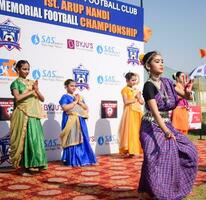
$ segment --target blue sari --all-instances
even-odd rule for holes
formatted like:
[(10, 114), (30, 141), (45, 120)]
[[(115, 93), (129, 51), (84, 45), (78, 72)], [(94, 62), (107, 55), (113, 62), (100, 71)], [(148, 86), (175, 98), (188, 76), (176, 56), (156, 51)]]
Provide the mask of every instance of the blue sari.
[[(65, 165), (72, 166), (80, 166), (91, 165), (97, 163), (96, 158), (92, 149), (89, 142), (89, 138), (88, 131), (86, 123), (85, 118), (78, 116), (78, 122), (80, 125), (81, 132), (82, 136), (82, 142), (78, 144), (76, 144), (66, 147), (63, 148), (63, 151), (61, 159)], [(59, 102), (60, 105), (63, 106), (71, 103), (74, 101), (74, 97), (72, 95), (66, 94), (62, 96)], [(64, 111), (62, 117), (62, 130), (64, 129), (70, 117), (70, 115)]]

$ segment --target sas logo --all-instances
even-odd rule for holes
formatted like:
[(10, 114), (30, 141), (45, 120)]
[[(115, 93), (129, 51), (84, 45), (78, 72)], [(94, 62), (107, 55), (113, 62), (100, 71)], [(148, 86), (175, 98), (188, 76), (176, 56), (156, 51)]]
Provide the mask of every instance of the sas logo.
[(20, 34), (20, 28), (13, 23), (12, 23), (9, 19), (4, 22), (0, 24), (0, 48), (3, 47), (10, 51), (14, 49), (18, 49), (19, 50), (21, 49), (19, 44)]
[(135, 47), (133, 43), (131, 46), (127, 47), (128, 55), (128, 61), (127, 61), (129, 65), (131, 63), (133, 65), (137, 64), (138, 66), (140, 63), (138, 59), (139, 49), (140, 48)]
[(45, 139), (44, 142), (46, 151), (53, 150), (61, 149), (61, 147), (60, 143), (59, 138), (54, 138), (52, 139)]
[(11, 163), (9, 159), (9, 154), (10, 140), (10, 136), (9, 134), (1, 138), (0, 139), (0, 165), (6, 161), (6, 162)]
[(96, 52), (99, 54), (107, 55), (112, 56), (120, 56), (120, 52), (117, 51), (115, 47), (106, 45), (98, 45), (96, 48)]
[(7, 59), (1, 59), (0, 57), (0, 76), (12, 77), (16, 77), (18, 76), (16, 71), (15, 70), (15, 66), (16, 62), (15, 60)]
[(55, 70), (39, 69), (35, 69), (32, 71), (32, 75), (33, 79), (38, 80), (40, 79), (50, 81), (63, 81), (64, 79), (64, 77), (57, 74), (59, 73)]
[(94, 47), (93, 43), (89, 42), (82, 41), (70, 39), (67, 39), (67, 48), (70, 49), (76, 49), (89, 51), (93, 51), (94, 48), (93, 45)]
[(89, 89), (88, 80), (89, 75), (89, 71), (80, 64), (78, 67), (73, 69), (74, 80), (76, 81), (76, 85), (81, 91), (85, 89)]
[(114, 144), (118, 144), (118, 139), (116, 135), (102, 135), (104, 136), (99, 136), (97, 140), (98, 145), (100, 145), (100, 146), (105, 144), (106, 145)]
[(98, 84), (113, 85), (120, 85), (120, 81), (117, 81), (114, 75), (99, 75), (97, 78), (97, 82)]
[(43, 35), (35, 34), (31, 36), (31, 40), (32, 44), (36, 46), (39, 45), (45, 46), (49, 47), (62, 48), (63, 44), (64, 43), (60, 43), (56, 41), (56, 37), (51, 36), (47, 35)]

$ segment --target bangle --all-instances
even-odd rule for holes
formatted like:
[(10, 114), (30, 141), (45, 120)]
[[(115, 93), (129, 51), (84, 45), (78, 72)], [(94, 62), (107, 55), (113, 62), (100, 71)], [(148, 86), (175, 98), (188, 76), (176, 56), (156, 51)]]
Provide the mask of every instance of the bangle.
[(165, 136), (166, 138), (170, 138), (171, 136), (171, 132), (170, 131), (166, 131), (165, 134)]

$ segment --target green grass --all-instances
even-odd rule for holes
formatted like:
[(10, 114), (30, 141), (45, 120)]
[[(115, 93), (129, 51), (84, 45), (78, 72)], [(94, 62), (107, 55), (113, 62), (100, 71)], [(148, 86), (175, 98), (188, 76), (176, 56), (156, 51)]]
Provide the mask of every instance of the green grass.
[[(206, 200), (206, 184), (203, 184), (199, 186), (194, 186), (193, 189), (192, 193), (186, 198), (183, 200)], [(187, 135), (190, 140), (195, 143), (200, 139), (200, 132), (196, 131), (193, 131), (191, 132)], [(206, 137), (205, 133), (203, 134), (202, 135), (202, 139), (206, 139)]]
[(187, 135), (190, 140), (195, 143), (196, 142), (201, 139), (205, 140), (206, 139), (206, 135), (199, 136), (201, 135), (198, 133), (190, 133)]
[(183, 199), (186, 200), (206, 200), (206, 184), (205, 184), (198, 186), (194, 186), (193, 189), (192, 193), (186, 198)]

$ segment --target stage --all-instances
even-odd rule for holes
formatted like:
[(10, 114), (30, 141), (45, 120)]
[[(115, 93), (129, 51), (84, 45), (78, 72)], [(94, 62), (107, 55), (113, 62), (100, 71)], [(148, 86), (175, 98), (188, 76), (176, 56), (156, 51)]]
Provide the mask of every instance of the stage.
[[(119, 199), (126, 200), (138, 199), (137, 189), (143, 157), (123, 158), (116, 154), (114, 155), (97, 156), (98, 164), (93, 166), (72, 168), (63, 166), (60, 161), (49, 162), (48, 170), (43, 171), (40, 173), (24, 176), (16, 173), (15, 170), (9, 169), (1, 169), (0, 172), (0, 200), (14, 200), (21, 199), (44, 200), (48, 199), (63, 200), (92, 200), (94, 199), (115, 200)], [(195, 184), (196, 186), (204, 184), (206, 181), (206, 148), (205, 150), (206, 141), (198, 141), (197, 147), (199, 154), (199, 169)], [(192, 193), (191, 198), (196, 195)]]

